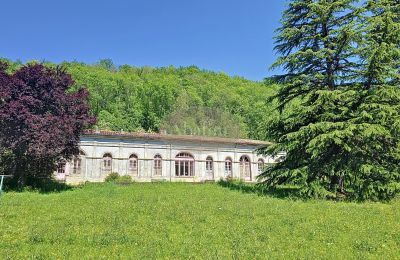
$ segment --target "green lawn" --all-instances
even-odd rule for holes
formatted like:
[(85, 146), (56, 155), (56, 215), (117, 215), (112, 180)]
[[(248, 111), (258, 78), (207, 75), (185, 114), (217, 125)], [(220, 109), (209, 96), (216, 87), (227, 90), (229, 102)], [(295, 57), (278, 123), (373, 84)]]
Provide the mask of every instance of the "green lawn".
[(370, 258), (391, 259), (400, 258), (400, 199), (387, 203), (354, 203), (323, 201), (296, 201), (246, 194), (213, 184), (155, 183), (137, 184), (129, 186), (120, 186), (113, 184), (94, 184), (59, 193), (41, 194), (32, 192), (16, 193), (7, 193), (0, 197), (0, 259), (59, 259), (63, 258), (82, 259), (91, 259), (192, 258), (238, 258), (242, 259), (289, 258)]

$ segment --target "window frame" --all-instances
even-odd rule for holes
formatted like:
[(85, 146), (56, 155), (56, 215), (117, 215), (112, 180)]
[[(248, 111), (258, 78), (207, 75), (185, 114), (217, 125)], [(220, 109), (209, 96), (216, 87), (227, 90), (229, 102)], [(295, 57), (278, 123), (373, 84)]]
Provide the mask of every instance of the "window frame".
[(113, 158), (111, 153), (105, 153), (102, 158), (102, 172), (104, 173), (108, 173), (108, 174), (112, 172), (113, 168)]
[(139, 160), (137, 155), (135, 154), (131, 154), (128, 159), (128, 174), (136, 175), (137, 176), (139, 172)]
[(251, 179), (252, 175), (251, 170), (251, 161), (249, 156), (247, 155), (242, 155), (239, 160), (240, 177), (247, 180)]
[(176, 155), (174, 160), (175, 162), (175, 174), (174, 176), (178, 178), (187, 178), (194, 177), (195, 175), (195, 159), (193, 155), (189, 153), (185, 152), (181, 152)]
[(57, 165), (57, 171), (56, 169), (57, 174), (65, 174), (66, 172), (66, 165), (68, 163), (64, 160), (62, 160), (58, 162)]
[(214, 162), (212, 156), (207, 156), (206, 161), (206, 173), (209, 174), (213, 174), (214, 168)]
[(160, 154), (156, 154), (153, 158), (153, 169), (154, 173), (152, 174), (155, 176), (162, 176), (162, 156)]
[(233, 159), (232, 161), (231, 157), (226, 157), (224, 163), (224, 170), (225, 176), (228, 176), (233, 177)]
[(72, 174), (76, 175), (80, 175), (82, 171), (82, 158), (79, 156), (75, 156), (72, 161)]

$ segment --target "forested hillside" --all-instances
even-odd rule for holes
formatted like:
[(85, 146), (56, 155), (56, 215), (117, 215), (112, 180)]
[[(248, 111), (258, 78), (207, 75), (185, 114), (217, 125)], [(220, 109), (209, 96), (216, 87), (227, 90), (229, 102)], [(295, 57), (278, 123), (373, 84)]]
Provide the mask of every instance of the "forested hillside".
[[(96, 128), (120, 131), (146, 131), (153, 132), (163, 128), (169, 133), (236, 137), (260, 139), (265, 139), (264, 128), (265, 121), (270, 117), (273, 110), (272, 106), (267, 104), (267, 97), (271, 95), (276, 87), (272, 84), (255, 82), (238, 77), (230, 77), (225, 74), (202, 70), (194, 66), (177, 68), (173, 67), (156, 68), (146, 67), (134, 67), (126, 65), (118, 67), (114, 66), (111, 60), (102, 60), (98, 63), (90, 65), (76, 62), (58, 64), (64, 67), (73, 77), (76, 87), (84, 86), (90, 91), (90, 99), (91, 111), (97, 118)], [(20, 63), (11, 63), (11, 69), (23, 65)], [(55, 66), (55, 64), (44, 62), (49, 66)]]

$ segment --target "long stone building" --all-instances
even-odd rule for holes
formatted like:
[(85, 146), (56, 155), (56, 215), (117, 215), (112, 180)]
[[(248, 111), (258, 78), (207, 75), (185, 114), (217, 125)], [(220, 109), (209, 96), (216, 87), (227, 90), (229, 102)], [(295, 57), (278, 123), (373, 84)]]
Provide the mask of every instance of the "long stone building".
[(106, 176), (112, 172), (116, 172), (122, 175), (129, 175), (136, 181), (142, 182), (157, 181), (199, 182), (208, 181), (216, 181), (222, 178), (230, 177), (247, 181), (256, 181), (257, 176), (265, 165), (274, 162), (273, 158), (258, 155), (256, 149), (267, 146), (271, 143), (255, 140), (179, 135), (174, 135), (163, 133), (131, 133), (91, 130), (82, 135), (80, 143), (80, 155), (69, 162), (60, 163), (57, 168), (56, 177), (69, 183), (76, 183), (88, 181), (93, 182), (103, 181)]

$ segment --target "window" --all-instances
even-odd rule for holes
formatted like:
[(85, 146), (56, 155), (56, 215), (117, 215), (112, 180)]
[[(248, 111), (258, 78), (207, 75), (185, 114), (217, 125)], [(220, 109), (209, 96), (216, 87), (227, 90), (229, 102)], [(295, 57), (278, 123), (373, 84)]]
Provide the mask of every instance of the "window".
[(261, 174), (262, 173), (265, 166), (264, 160), (263, 159), (259, 159), (258, 162), (258, 174)]
[(81, 150), (79, 155), (74, 157), (72, 163), (72, 174), (74, 174), (78, 175), (82, 173), (82, 157), (86, 156), (85, 155)]
[(244, 155), (240, 157), (240, 176), (241, 178), (250, 179), (251, 177), (251, 173), (250, 160), (248, 156)]
[(105, 154), (103, 157), (102, 169), (103, 173), (106, 173), (107, 174), (112, 172), (112, 158), (111, 154)]
[(232, 159), (229, 157), (228, 156), (225, 160), (225, 175), (228, 176), (232, 177)]
[(209, 155), (206, 159), (206, 172), (208, 176), (212, 176), (213, 174), (213, 158), (210, 156)]
[(133, 154), (129, 157), (128, 164), (128, 172), (129, 174), (138, 175), (138, 157), (134, 154)]
[(81, 167), (82, 161), (80, 157), (75, 157), (73, 160), (73, 174), (80, 174), (81, 172)]
[(194, 159), (192, 155), (188, 153), (180, 153), (176, 156), (175, 163), (175, 176), (178, 177), (190, 177), (194, 176)]
[(57, 165), (57, 173), (59, 174), (63, 174), (65, 173), (66, 163), (65, 161), (60, 161)]
[(158, 154), (154, 156), (154, 175), (158, 176), (162, 175), (162, 157)]
[(56, 172), (56, 178), (61, 181), (65, 181), (66, 179), (67, 174), (68, 176), (67, 167), (66, 169), (67, 164), (65, 160), (63, 159), (62, 159), (58, 161), (56, 167), (57, 165)]

